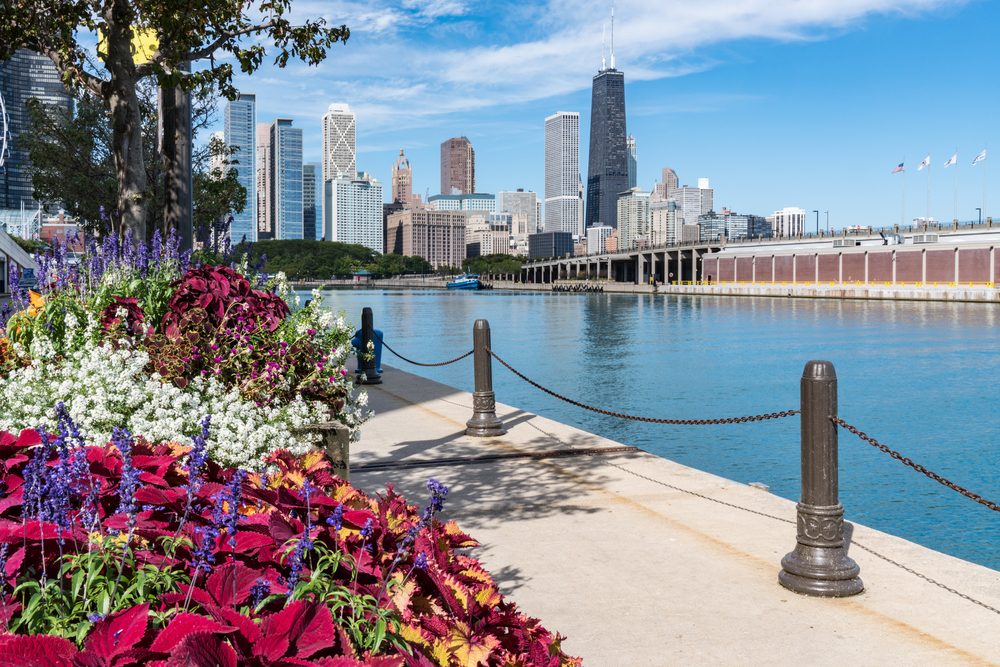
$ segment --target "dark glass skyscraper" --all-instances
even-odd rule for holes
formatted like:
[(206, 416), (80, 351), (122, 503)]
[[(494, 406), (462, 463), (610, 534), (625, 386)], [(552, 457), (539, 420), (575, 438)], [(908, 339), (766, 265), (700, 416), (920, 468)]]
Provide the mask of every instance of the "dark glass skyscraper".
[(617, 228), (617, 200), (619, 193), (629, 190), (629, 179), (624, 84), (624, 73), (614, 68), (612, 55), (612, 67), (601, 70), (593, 79), (593, 87), (585, 222), (587, 227), (603, 224)]
[(12, 142), (10, 154), (5, 163), (5, 171), (0, 174), (0, 208), (19, 209), (22, 203), (28, 208), (35, 208), (31, 179), (27, 169), (29, 165), (27, 153), (18, 147), (17, 136), (27, 129), (27, 100), (34, 96), (45, 104), (61, 106), (72, 111), (74, 104), (72, 97), (60, 80), (55, 66), (48, 57), (23, 49), (18, 51), (6, 62), (0, 62), (0, 91), (4, 98), (7, 113), (10, 119), (9, 131)]

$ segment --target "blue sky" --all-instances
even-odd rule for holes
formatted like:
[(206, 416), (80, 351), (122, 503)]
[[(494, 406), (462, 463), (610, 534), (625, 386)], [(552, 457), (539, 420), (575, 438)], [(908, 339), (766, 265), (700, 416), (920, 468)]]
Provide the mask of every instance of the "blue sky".
[[(989, 142), (991, 156), (1000, 157), (996, 49), (992, 48), (993, 28), (1000, 23), (1000, 5), (982, 0), (700, 0), (624, 0), (615, 3), (615, 46), (618, 69), (625, 72), (628, 131), (637, 138), (639, 186), (648, 191), (667, 165), (688, 185), (707, 176), (715, 190), (715, 207), (765, 215), (789, 205), (819, 211), (822, 225), (828, 210), (831, 225), (890, 225), (900, 221), (902, 175), (889, 173), (906, 156), (906, 221), (927, 212), (927, 172), (915, 169), (924, 156), (931, 155), (930, 214), (938, 220), (954, 218), (954, 168), (941, 165), (959, 150), (958, 218), (974, 219), (983, 199), (983, 164), (972, 167), (971, 160)], [(237, 81), (242, 90), (257, 93), (259, 122), (290, 115), (304, 131), (306, 160), (319, 161), (320, 119), (330, 102), (346, 100), (357, 113), (358, 167), (387, 182), (398, 150), (403, 147), (414, 168), (415, 192), (439, 192), (439, 143), (452, 136), (468, 135), (477, 153), (477, 190), (490, 192), (521, 187), (543, 193), (543, 118), (559, 110), (581, 112), (581, 172), (586, 181), (591, 79), (600, 67), (602, 24), (610, 21), (610, 3), (564, 0), (517, 2), (446, 0), (371, 0), (363, 3), (294, 0), (294, 13), (349, 25), (353, 36), (316, 69), (295, 62), (284, 70), (269, 66)], [(988, 162), (987, 213), (1000, 215), (1000, 165)]]

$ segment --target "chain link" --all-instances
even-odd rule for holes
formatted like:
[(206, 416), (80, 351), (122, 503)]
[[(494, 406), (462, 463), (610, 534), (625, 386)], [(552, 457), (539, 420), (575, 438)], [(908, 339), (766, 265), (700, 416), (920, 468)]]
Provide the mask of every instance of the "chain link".
[(829, 417), (832, 421), (851, 432), (878, 449), (928, 477), (970, 499), (995, 511), (1000, 511), (1000, 505), (984, 498), (959, 486), (905, 457), (874, 439), (838, 417)]
[(636, 416), (612, 412), (584, 404), (565, 397), (538, 384), (516, 370), (494, 353), (491, 349), (487, 349), (488, 353), (510, 371), (533, 386), (554, 397), (578, 407), (601, 414), (618, 418), (649, 423), (683, 425), (707, 425), (741, 423), (767, 420), (790, 416), (798, 414), (801, 410), (794, 410), (751, 416), (701, 420), (686, 420), (664, 419)]
[(465, 354), (455, 359), (440, 363), (422, 363), (411, 360), (401, 355), (391, 348), (378, 334), (373, 331), (374, 337), (378, 339), (386, 349), (399, 358), (413, 365), (425, 367), (435, 367), (448, 365), (461, 360), (473, 354), (475, 350), (471, 350)]

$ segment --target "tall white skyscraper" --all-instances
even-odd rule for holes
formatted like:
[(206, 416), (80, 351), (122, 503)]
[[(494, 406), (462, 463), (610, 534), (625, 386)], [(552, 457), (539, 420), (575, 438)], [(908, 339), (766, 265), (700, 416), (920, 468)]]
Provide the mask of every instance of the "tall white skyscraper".
[[(268, 240), (275, 239), (273, 225), (271, 221), (269, 200), (270, 194), (270, 123), (257, 123), (256, 128), (256, 199), (255, 203), (256, 219), (256, 240)], [(255, 202), (248, 201), (248, 205)]]
[(237, 180), (247, 191), (247, 204), (241, 214), (233, 213), (233, 221), (230, 227), (230, 237), (234, 243), (240, 242), (244, 237), (249, 241), (257, 241), (256, 206), (257, 199), (256, 158), (256, 99), (254, 94), (241, 93), (238, 99), (227, 102), (224, 112), (224, 139), (226, 146), (239, 149), (229, 159), (238, 163), (230, 166), (237, 171)]
[(270, 141), (269, 160), (270, 164), (269, 203), (275, 239), (303, 239), (303, 192), (302, 129), (292, 127), (292, 120), (278, 118), (270, 125)]
[(580, 234), (579, 224), (580, 208), (579, 132), (580, 114), (576, 112), (559, 112), (545, 119), (545, 215), (544, 228), (546, 232), (559, 231)]
[(323, 181), (334, 180), (341, 174), (349, 178), (354, 178), (356, 173), (356, 133), (355, 114), (350, 111), (347, 103), (334, 103), (329, 106), (328, 112), (322, 117), (322, 167)]
[(365, 172), (355, 172), (350, 178), (345, 174), (324, 183), (324, 201), (323, 205), (324, 225), (324, 235), (327, 240), (345, 243), (362, 245), (380, 253), (384, 251), (383, 240), (383, 184)]
[(708, 187), (708, 178), (700, 178), (699, 187), (693, 188), (686, 185), (669, 192), (669, 197), (676, 201), (681, 220), (680, 224), (689, 225), (694, 225), (698, 223), (698, 216), (714, 211), (714, 190)]

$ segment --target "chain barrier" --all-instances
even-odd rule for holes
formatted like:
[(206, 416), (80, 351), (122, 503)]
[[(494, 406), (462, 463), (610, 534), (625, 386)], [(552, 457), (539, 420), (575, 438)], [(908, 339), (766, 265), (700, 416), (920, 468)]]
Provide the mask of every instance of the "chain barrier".
[(448, 365), (461, 360), (473, 354), (475, 350), (471, 350), (465, 354), (455, 359), (449, 361), (438, 363), (422, 363), (411, 360), (401, 355), (391, 348), (378, 334), (373, 331), (373, 336), (379, 340), (386, 349), (399, 358), (411, 364), (424, 367), (435, 367)]
[(578, 407), (601, 414), (618, 418), (649, 423), (683, 425), (706, 425), (740, 423), (767, 420), (790, 416), (800, 413), (800, 410), (792, 410), (753, 416), (700, 420), (686, 420), (651, 418), (612, 412), (586, 405), (563, 396), (540, 385), (513, 368), (491, 350), (487, 349), (488, 353), (500, 363), (513, 373), (533, 386), (558, 399)]
[(984, 498), (959, 486), (905, 457), (874, 439), (838, 417), (829, 417), (833, 422), (846, 429), (871, 445), (917, 471), (960, 494), (995, 511), (1000, 512), (1000, 505)]

